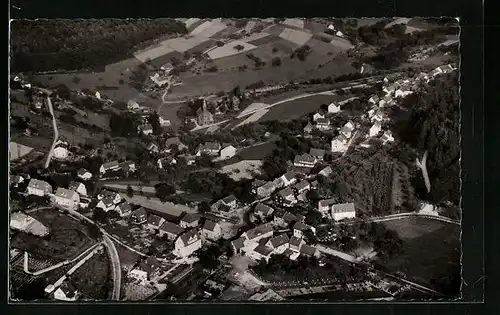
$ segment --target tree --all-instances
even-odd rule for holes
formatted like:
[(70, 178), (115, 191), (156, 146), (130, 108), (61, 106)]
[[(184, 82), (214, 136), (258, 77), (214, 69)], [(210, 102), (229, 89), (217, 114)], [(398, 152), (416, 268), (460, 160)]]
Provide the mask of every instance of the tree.
[(59, 84), (57, 88), (57, 93), (61, 98), (69, 100), (71, 95), (71, 91), (67, 86), (63, 84)]
[(234, 45), (234, 49), (238, 51), (240, 51), (244, 50), (244, 46), (243, 46), (239, 44), (235, 46)]
[(312, 231), (311, 229), (308, 229), (304, 231), (304, 237), (307, 243), (315, 245), (313, 244), (315, 244), (319, 241), (318, 240), (316, 236)]
[(99, 208), (95, 208), (93, 211), (93, 218), (95, 222), (103, 223), (105, 222), (107, 218), (106, 213), (103, 209)]
[(155, 185), (156, 196), (161, 200), (159, 201), (165, 202), (167, 199), (167, 197), (173, 194), (175, 194), (176, 191), (174, 187), (173, 186), (166, 183), (162, 183)]
[(133, 188), (129, 185), (127, 185), (127, 191), (126, 193), (129, 198), (132, 198), (134, 196), (134, 192)]
[(272, 66), (277, 67), (281, 66), (281, 59), (278, 57), (274, 57), (272, 60)]
[(207, 213), (211, 211), (211, 208), (209, 203), (205, 201), (202, 201), (198, 206), (198, 212), (203, 213), (201, 214)]
[(218, 257), (222, 254), (222, 253), (219, 246), (217, 245), (212, 245), (207, 248), (208, 249), (198, 251), (197, 256), (199, 259), (199, 261), (204, 268), (209, 269), (216, 269), (219, 265)]
[(305, 223), (309, 225), (314, 226), (321, 224), (323, 220), (323, 218), (320, 212), (315, 210), (311, 210), (306, 214)]
[(118, 212), (114, 210), (109, 210), (111, 211), (106, 212), (106, 217), (109, 222), (114, 222), (120, 218), (120, 216)]

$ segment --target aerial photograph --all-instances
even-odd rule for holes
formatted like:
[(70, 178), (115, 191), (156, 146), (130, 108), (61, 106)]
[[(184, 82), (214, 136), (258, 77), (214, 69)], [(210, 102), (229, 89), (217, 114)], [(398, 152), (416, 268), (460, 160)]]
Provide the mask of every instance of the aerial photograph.
[(183, 302), (305, 302), (455, 300), (461, 299), (461, 275), (460, 20), (454, 17), (318, 18), (190, 18), (146, 19), (57, 19), (11, 20), (9, 26), (9, 240), (9, 302), (69, 303), (118, 301)]

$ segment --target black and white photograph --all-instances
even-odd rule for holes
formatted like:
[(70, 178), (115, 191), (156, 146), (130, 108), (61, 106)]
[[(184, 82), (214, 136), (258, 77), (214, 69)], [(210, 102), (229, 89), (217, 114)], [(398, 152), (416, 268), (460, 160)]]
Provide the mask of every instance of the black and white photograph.
[(462, 284), (461, 205), (460, 19), (455, 17), (392, 17), (250, 18), (66, 19), (11, 19), (9, 26), (9, 190), (8, 276), (9, 302), (77, 303), (86, 302), (245, 302), (454, 301), (460, 301)]

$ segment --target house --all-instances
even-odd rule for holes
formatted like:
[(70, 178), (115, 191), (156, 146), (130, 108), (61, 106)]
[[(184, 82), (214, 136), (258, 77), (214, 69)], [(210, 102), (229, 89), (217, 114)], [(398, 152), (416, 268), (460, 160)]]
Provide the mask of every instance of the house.
[(319, 161), (323, 161), (325, 153), (325, 150), (321, 149), (311, 148), (309, 154), (311, 156), (315, 158), (315, 159)]
[(160, 262), (153, 256), (151, 256), (141, 262), (137, 267), (133, 269), (129, 272), (129, 276), (138, 280), (142, 286), (144, 285), (158, 275), (160, 270), (161, 266)]
[(202, 244), (200, 235), (198, 230), (194, 229), (180, 235), (175, 242), (175, 248), (173, 252), (176, 256), (181, 257), (186, 257), (192, 254), (197, 250), (200, 249)]
[(207, 108), (206, 104), (206, 100), (204, 98), (203, 103), (203, 105), (198, 109), (196, 113), (197, 119), (198, 124), (202, 126), (205, 125), (209, 125), (214, 123), (214, 120), (213, 115)]
[(147, 124), (139, 125), (138, 128), (138, 132), (142, 133), (144, 135), (149, 135), (153, 134), (153, 128), (151, 124), (149, 123), (145, 123)]
[(80, 195), (82, 196), (86, 196), (87, 195), (87, 191), (86, 186), (82, 183), (74, 181), (71, 181), (68, 188), (70, 190), (75, 191)]
[(126, 161), (120, 164), (121, 169), (126, 173), (133, 172), (137, 171), (136, 170), (136, 167), (135, 162), (131, 161)]
[(319, 251), (314, 247), (306, 244), (303, 244), (300, 248), (299, 253), (300, 251), (300, 254), (311, 257), (314, 257), (318, 258), (320, 255)]
[(257, 247), (253, 249), (253, 251), (248, 252), (247, 255), (251, 258), (257, 261), (264, 259), (267, 262), (271, 256), (272, 252), (273, 254), (273, 249), (270, 248), (264, 245), (258, 245)]
[(244, 247), (246, 239), (245, 237), (241, 237), (237, 239), (232, 241), (231, 244), (233, 250), (235, 254), (240, 254), (242, 250)]
[(354, 129), (354, 125), (353, 123), (349, 121), (340, 129), (340, 134), (344, 136), (344, 137), (348, 139), (352, 136), (352, 132)]
[(233, 196), (235, 195), (229, 195), (213, 204), (212, 206), (212, 210), (215, 211), (225, 212), (229, 212), (233, 210), (237, 207), (237, 199)]
[(344, 136), (342, 134), (337, 137), (331, 140), (331, 151), (337, 153), (341, 153), (345, 152), (348, 148), (348, 139)]
[(271, 207), (262, 203), (258, 203), (255, 208), (254, 211), (254, 215), (258, 217), (262, 220), (266, 219), (267, 217), (271, 216), (274, 211), (275, 210)]
[(170, 137), (172, 138), (168, 138), (165, 142), (165, 149), (166, 153), (170, 153), (175, 145), (177, 147), (177, 151), (182, 151), (188, 148), (187, 146), (180, 141), (179, 137)]
[(280, 235), (270, 239), (266, 244), (266, 246), (272, 249), (273, 253), (280, 254), (284, 252), (285, 250), (289, 248), (289, 239), (287, 235), (286, 234), (282, 234)]
[(339, 110), (341, 110), (339, 105), (335, 104), (335, 102), (333, 102), (329, 104), (328, 108), (328, 112), (331, 113), (337, 113), (341, 111)]
[(130, 218), (132, 223), (135, 224), (142, 224), (146, 222), (147, 222), (147, 212), (145, 208), (142, 207), (137, 209), (132, 212)]
[(168, 165), (173, 165), (177, 164), (177, 160), (173, 157), (162, 157), (164, 158), (159, 158), (157, 161), (158, 168), (161, 169), (162, 169)]
[(294, 195), (294, 193), (291, 187), (286, 187), (286, 188), (282, 190), (278, 193), (277, 198), (282, 204), (286, 206), (291, 206), (298, 202), (297, 201)]
[(71, 283), (70, 281), (64, 281), (57, 289), (54, 293), (54, 299), (61, 301), (73, 302), (79, 299), (80, 293)]
[(91, 173), (87, 170), (83, 168), (80, 168), (77, 172), (77, 177), (85, 181), (91, 179), (92, 177), (92, 173)]
[(309, 190), (310, 190), (310, 183), (308, 181), (304, 180), (300, 182), (296, 184), (295, 184), (294, 188), (297, 194), (300, 194)]
[(56, 192), (54, 195), (54, 202), (58, 205), (72, 210), (76, 210), (78, 208), (80, 201), (79, 195), (74, 191), (62, 188), (57, 188)]
[(100, 200), (101, 200), (106, 197), (110, 197), (112, 201), (115, 205), (121, 202), (122, 198), (120, 194), (119, 193), (107, 190), (103, 190), (98, 194), (97, 199)]
[(99, 208), (106, 212), (117, 209), (116, 208), (116, 207), (112, 197), (110, 196), (106, 196), (97, 203), (96, 208)]
[(159, 233), (160, 237), (164, 237), (166, 235), (168, 239), (172, 241), (174, 240), (185, 231), (184, 229), (177, 225), (173, 223), (168, 221), (164, 221), (159, 228)]
[(311, 188), (315, 189), (316, 188), (319, 186), (319, 182), (317, 180), (313, 180), (315, 181), (311, 182)]
[(307, 154), (300, 155), (296, 155), (294, 159), (294, 166), (299, 167), (313, 168), (317, 161), (317, 159), (309, 154), (305, 153)]
[(227, 144), (220, 150), (220, 156), (222, 159), (226, 159), (231, 158), (236, 155), (236, 149), (234, 146)]
[(295, 215), (287, 211), (282, 210), (280, 209), (281, 210), (276, 210), (273, 215), (273, 223), (278, 226), (286, 228), (287, 227), (293, 222), (301, 221), (302, 219)]
[(140, 109), (140, 105), (135, 101), (133, 100), (129, 100), (127, 103), (127, 109), (130, 111), (135, 111), (139, 109)]
[(165, 219), (159, 216), (154, 214), (151, 214), (148, 216), (146, 228), (154, 231), (159, 230), (160, 226), (165, 222)]
[(171, 121), (162, 117), (163, 116), (159, 116), (158, 119), (159, 122), (162, 127), (167, 127), (171, 126)]
[(354, 203), (344, 203), (342, 204), (338, 204), (332, 205), (331, 210), (331, 216), (334, 220), (338, 221), (342, 220), (346, 218), (355, 218), (356, 216), (355, 207)]
[(120, 165), (119, 165), (118, 161), (110, 161), (112, 162), (105, 163), (101, 165), (100, 170), (101, 175), (107, 173), (105, 172), (114, 171), (120, 169)]
[(318, 173), (320, 175), (327, 177), (333, 173), (333, 171), (331, 167), (332, 166), (327, 166)]
[(303, 132), (307, 134), (311, 133), (313, 131), (314, 127), (311, 123), (312, 122), (308, 122), (306, 126), (303, 128)]
[(196, 150), (196, 156), (201, 156), (202, 154), (206, 154), (211, 156), (215, 156), (220, 154), (221, 147), (220, 143), (216, 142), (205, 142), (204, 144), (200, 144)]
[(375, 105), (378, 104), (379, 100), (380, 102), (380, 97), (377, 95), (373, 95), (369, 98), (368, 102)]
[(33, 195), (42, 196), (53, 193), (52, 192), (52, 186), (48, 183), (47, 182), (32, 178), (29, 183), (27, 187), (27, 190), (28, 194)]
[(319, 119), (323, 119), (326, 117), (320, 113), (315, 113), (313, 116), (313, 121), (315, 122)]
[(298, 238), (303, 238), (306, 230), (311, 230), (315, 235), (316, 231), (315, 228), (301, 222), (295, 222), (295, 223), (293, 226), (293, 235)]
[(27, 233), (42, 237), (48, 236), (51, 230), (39, 221), (32, 217), (22, 212), (14, 212), (16, 213), (11, 213), (10, 218), (10, 228), (14, 230), (18, 230)]
[(330, 212), (332, 205), (334, 205), (336, 203), (336, 199), (326, 199), (324, 200), (320, 200), (318, 203), (318, 211), (325, 217), (330, 216)]
[(272, 237), (273, 235), (273, 229), (271, 225), (269, 224), (263, 224), (258, 226), (243, 233), (242, 233), (241, 237), (245, 238), (245, 246), (246, 246), (250, 243), (255, 243), (259, 242), (259, 240), (266, 238)]
[(114, 210), (118, 212), (122, 218), (123, 217), (130, 215), (132, 209), (129, 203), (127, 202), (123, 202), (117, 205), (116, 206)]
[(202, 229), (201, 232), (202, 237), (203, 237), (210, 240), (215, 241), (219, 240), (222, 236), (222, 231), (221, 227), (218, 223), (207, 219), (204, 224)]
[(151, 153), (158, 154), (159, 152), (159, 147), (156, 143), (152, 142), (147, 146), (146, 150)]
[(380, 122), (376, 121), (372, 126), (369, 131), (369, 136), (371, 137), (378, 136), (381, 130), (382, 130), (382, 126)]
[(16, 176), (11, 177), (11, 185), (15, 186), (13, 187), (18, 187), (18, 185), (24, 182), (24, 178), (23, 177), (19, 175), (14, 175)]
[(393, 142), (394, 140), (394, 136), (393, 138), (392, 134), (390, 130), (386, 130), (388, 131), (385, 131), (383, 135), (382, 135), (380, 139), (382, 140), (384, 144), (388, 142)]
[(403, 98), (413, 93), (410, 88), (409, 86), (405, 85), (403, 86), (402, 86), (394, 92), (394, 96)]
[(331, 126), (330, 121), (329, 119), (325, 118), (318, 118), (316, 121), (316, 128), (320, 130), (329, 130)]
[(258, 197), (265, 197), (269, 196), (273, 193), (276, 188), (276, 186), (274, 182), (270, 181), (268, 182), (267, 182), (263, 185), (257, 188), (256, 193)]
[(184, 215), (180, 221), (180, 227), (184, 229), (197, 227), (199, 223), (199, 216), (196, 216), (188, 213)]
[(298, 238), (294, 236), (292, 236), (289, 241), (289, 249), (296, 252), (299, 252), (301, 247), (305, 244), (305, 242), (302, 238)]
[(254, 179), (256, 180), (252, 181), (252, 193), (257, 194), (257, 189), (267, 183), (266, 181), (258, 179)]

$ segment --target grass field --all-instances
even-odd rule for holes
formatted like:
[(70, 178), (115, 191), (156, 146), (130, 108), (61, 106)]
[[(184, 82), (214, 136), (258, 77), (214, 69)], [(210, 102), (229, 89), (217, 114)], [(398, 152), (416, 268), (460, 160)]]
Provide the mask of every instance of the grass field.
[(63, 260), (72, 259), (94, 244), (95, 240), (91, 239), (89, 235), (88, 228), (80, 222), (60, 213), (54, 209), (44, 209), (29, 214), (41, 222), (51, 230), (50, 235), (44, 238), (40, 238), (32, 235), (21, 233), (17, 233), (12, 237), (11, 244), (12, 247), (22, 249), (35, 254)]
[(289, 41), (299, 46), (302, 46), (307, 43), (307, 42), (312, 36), (312, 34), (307, 32), (298, 30), (292, 29), (287, 28), (280, 33), (279, 37)]
[(303, 29), (304, 27), (304, 20), (300, 19), (284, 19), (286, 20), (281, 23), (288, 26), (291, 26), (296, 28)]
[(9, 145), (10, 160), (15, 160), (24, 156), (30, 153), (33, 149), (34, 148), (30, 147), (11, 141)]
[[(209, 57), (212, 59), (218, 59), (238, 54), (243, 54), (247, 52), (256, 48), (256, 46), (252, 45), (240, 40), (236, 40), (227, 43), (224, 45), (220, 47), (218, 47), (208, 52)], [(237, 45), (238, 46), (244, 47), (240, 50), (234, 49)]]
[[(444, 278), (459, 277), (456, 273), (457, 268), (460, 269), (460, 227), (455, 225), (442, 222), (419, 218), (410, 218), (383, 223), (391, 229), (396, 230), (405, 243), (404, 249), (404, 253), (380, 263), (392, 272), (401, 272), (405, 274), (408, 279), (424, 285), (436, 288), (436, 281)], [(448, 290), (456, 290), (460, 288), (448, 288)]]
[(84, 296), (97, 300), (106, 299), (108, 295), (108, 290), (112, 289), (108, 282), (110, 279), (110, 269), (108, 256), (104, 250), (101, 254), (97, 253), (72, 274), (70, 281)]
[(240, 157), (245, 160), (260, 160), (264, 158), (269, 154), (276, 148), (275, 144), (271, 142), (268, 142), (263, 144), (243, 149), (237, 154)]

